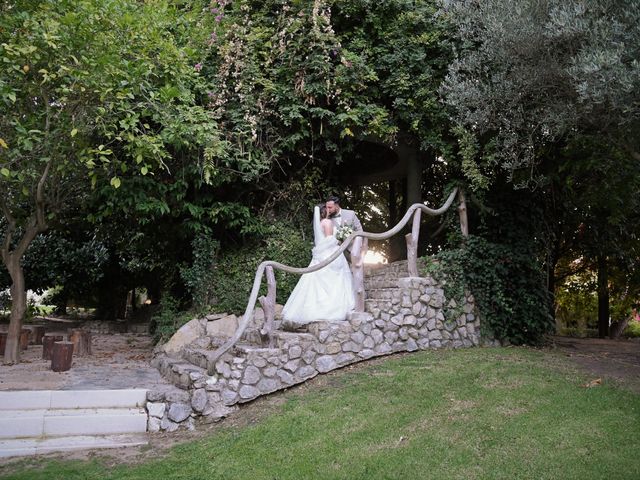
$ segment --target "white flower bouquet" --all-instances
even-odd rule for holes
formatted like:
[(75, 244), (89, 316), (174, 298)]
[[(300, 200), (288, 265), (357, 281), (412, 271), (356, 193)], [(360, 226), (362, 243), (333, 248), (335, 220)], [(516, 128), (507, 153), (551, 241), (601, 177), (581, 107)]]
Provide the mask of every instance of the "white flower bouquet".
[(337, 230), (335, 234), (335, 238), (341, 243), (349, 237), (354, 231), (354, 226), (351, 224), (342, 224)]

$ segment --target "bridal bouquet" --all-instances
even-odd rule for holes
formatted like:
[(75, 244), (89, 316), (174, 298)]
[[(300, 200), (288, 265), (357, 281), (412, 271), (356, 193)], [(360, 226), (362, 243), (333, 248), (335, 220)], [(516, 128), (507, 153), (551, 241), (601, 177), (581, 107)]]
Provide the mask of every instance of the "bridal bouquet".
[(342, 224), (337, 230), (335, 234), (335, 238), (340, 242), (342, 243), (346, 238), (354, 232), (354, 226), (351, 224)]

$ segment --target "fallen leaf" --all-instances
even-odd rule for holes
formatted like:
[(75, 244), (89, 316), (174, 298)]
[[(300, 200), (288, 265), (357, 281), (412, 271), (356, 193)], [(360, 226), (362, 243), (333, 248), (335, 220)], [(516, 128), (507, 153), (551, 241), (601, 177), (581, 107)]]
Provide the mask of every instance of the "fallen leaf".
[(591, 388), (596, 386), (601, 385), (602, 381), (601, 378), (597, 378), (583, 385), (583, 387), (587, 388)]

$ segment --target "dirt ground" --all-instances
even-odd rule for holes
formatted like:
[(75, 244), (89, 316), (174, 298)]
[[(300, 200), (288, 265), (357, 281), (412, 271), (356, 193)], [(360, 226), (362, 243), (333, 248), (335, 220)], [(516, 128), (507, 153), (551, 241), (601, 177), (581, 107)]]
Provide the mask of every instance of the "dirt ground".
[[(150, 336), (135, 334), (94, 335), (92, 357), (76, 358), (70, 372), (56, 373), (48, 370), (50, 362), (41, 360), (41, 347), (32, 346), (23, 354), (24, 362), (18, 365), (0, 365), (0, 390), (23, 389), (56, 389), (129, 388), (157, 388), (165, 383), (156, 370), (148, 364), (153, 349)], [(256, 423), (273, 412), (286, 401), (288, 394), (286, 390), (256, 400), (242, 406), (240, 410), (220, 423), (199, 426), (195, 432), (180, 431), (169, 434), (151, 434), (149, 445), (141, 448), (55, 453), (36, 458), (16, 459), (7, 459), (0, 461), (0, 474), (18, 470), (43, 458), (52, 459), (85, 459), (98, 458), (106, 465), (143, 462), (156, 458), (173, 445), (211, 435), (221, 428), (250, 425)], [(640, 395), (640, 339), (628, 340), (588, 339), (561, 337), (550, 337), (548, 345), (541, 350), (556, 359), (558, 355), (566, 357), (595, 382), (614, 382), (621, 387)], [(330, 387), (333, 377), (341, 372), (337, 371), (316, 377), (311, 381), (293, 388), (300, 390)], [(386, 358), (379, 358), (344, 368), (357, 369), (374, 362), (383, 362)]]
[(640, 395), (640, 338), (615, 340), (594, 338), (578, 338), (554, 336), (550, 337), (549, 350), (558, 352), (567, 357), (595, 380), (599, 379), (612, 381)]

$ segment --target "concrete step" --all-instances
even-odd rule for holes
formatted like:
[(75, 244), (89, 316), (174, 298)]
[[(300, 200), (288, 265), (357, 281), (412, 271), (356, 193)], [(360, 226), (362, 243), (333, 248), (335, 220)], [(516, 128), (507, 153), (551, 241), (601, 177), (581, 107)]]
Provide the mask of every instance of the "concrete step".
[(148, 416), (145, 409), (147, 393), (146, 389), (125, 389), (121, 390), (9, 391), (0, 392), (0, 457), (27, 455), (59, 451), (99, 448), (111, 448), (149, 443), (146, 436)]
[(0, 440), (0, 457), (24, 456), (49, 453), (59, 451), (67, 451), (82, 450), (104, 448), (115, 448), (139, 446), (148, 444), (148, 437), (146, 433), (139, 433), (135, 434), (100, 435), (96, 436), (74, 436), (43, 438), (31, 438), (9, 439)]
[(0, 391), (0, 416), (4, 410), (53, 409), (78, 408), (107, 408), (130, 407), (141, 407), (145, 405), (147, 389), (123, 389), (121, 390), (66, 390), (8, 391)]
[(50, 409), (3, 410), (0, 419), (0, 439), (8, 439), (78, 435), (98, 435), (132, 433), (146, 433), (147, 421), (147, 414), (143, 407), (130, 408)]

